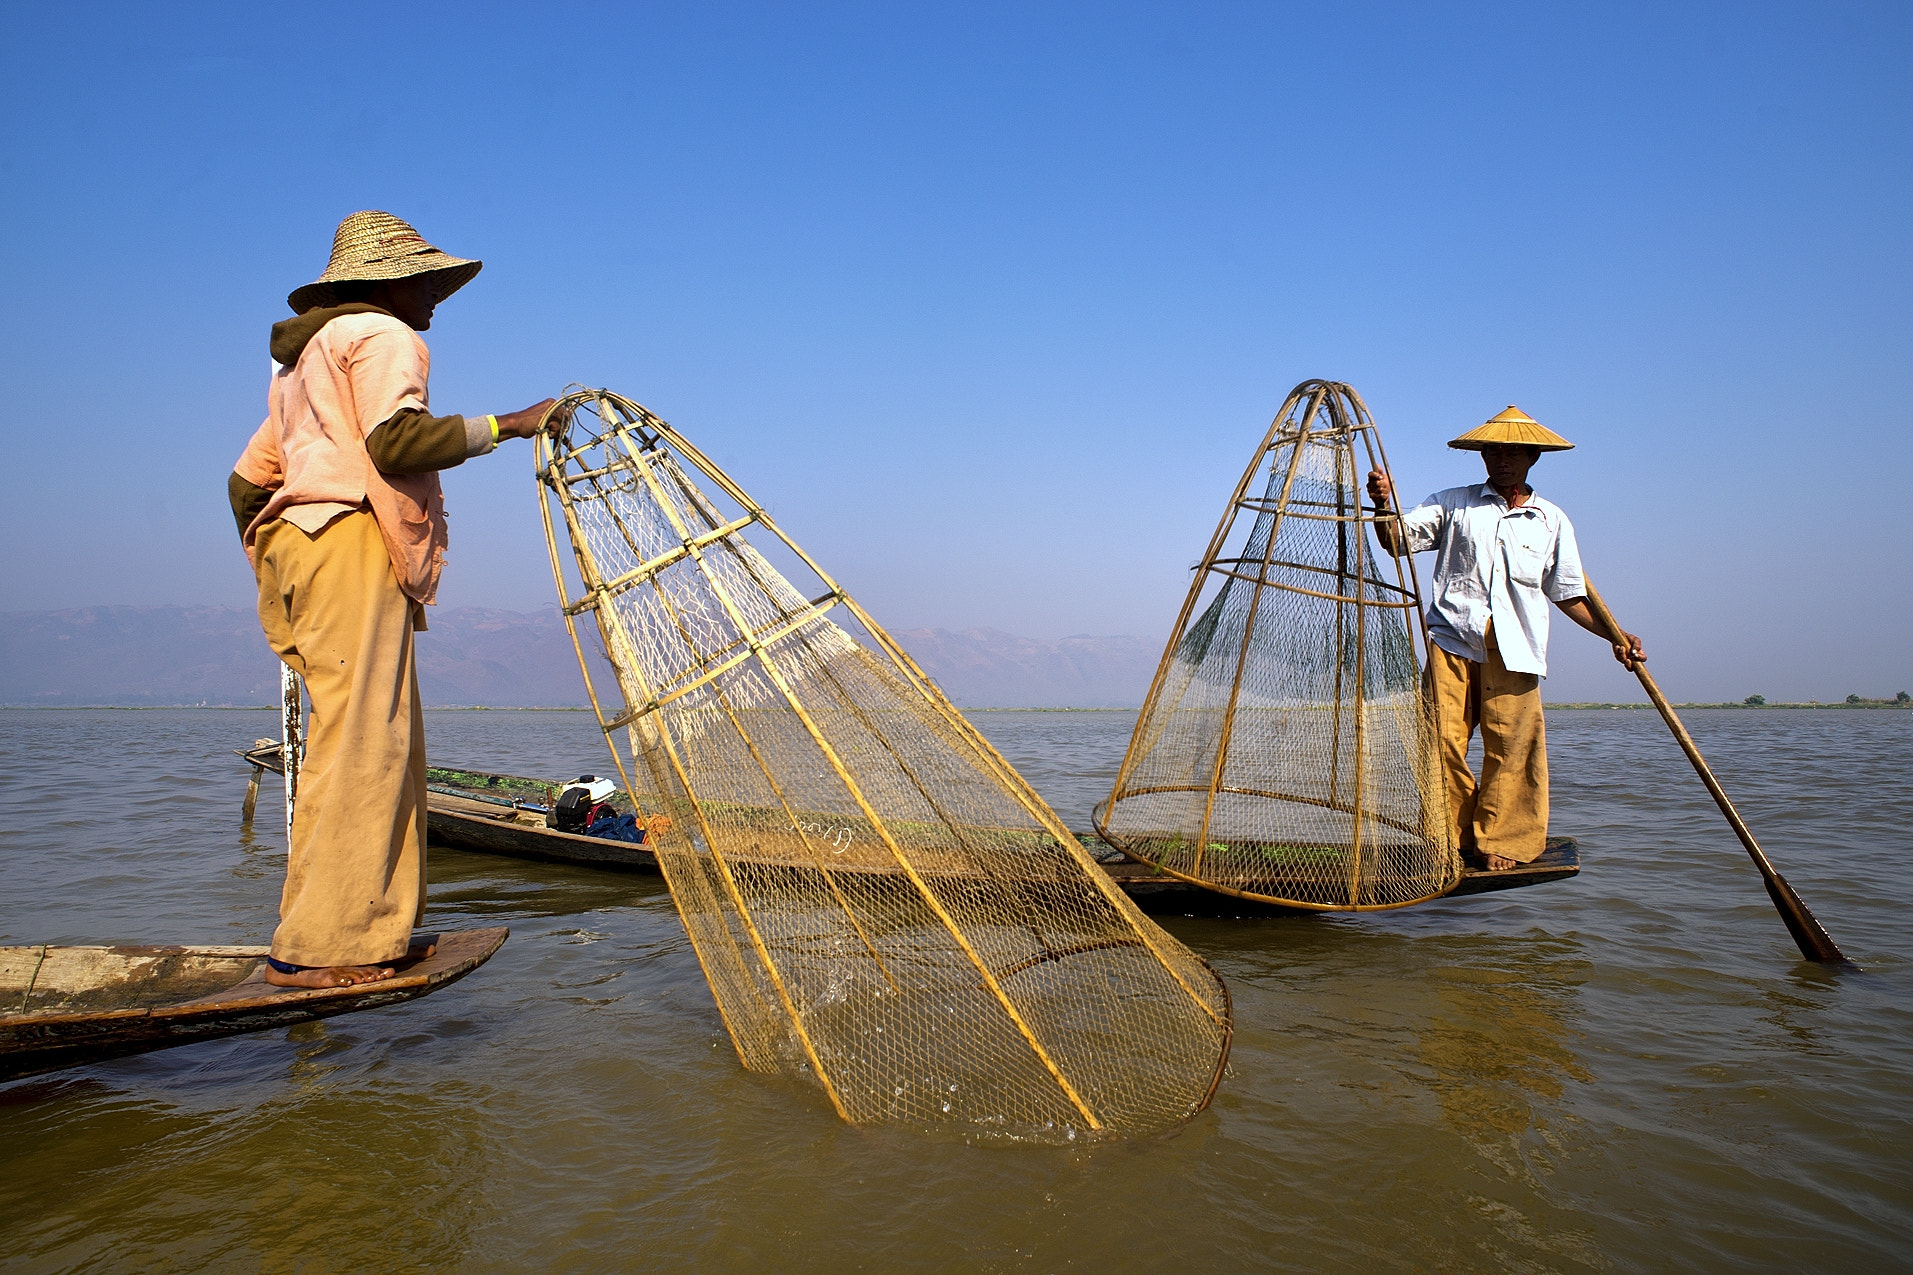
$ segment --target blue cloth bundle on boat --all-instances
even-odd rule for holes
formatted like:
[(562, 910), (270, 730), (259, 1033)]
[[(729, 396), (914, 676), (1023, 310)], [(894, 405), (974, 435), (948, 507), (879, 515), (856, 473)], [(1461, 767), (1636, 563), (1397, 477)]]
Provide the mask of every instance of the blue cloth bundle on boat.
[(638, 825), (637, 817), (633, 814), (608, 815), (599, 818), (590, 824), (585, 835), (598, 838), (618, 840), (642, 844), (646, 831)]

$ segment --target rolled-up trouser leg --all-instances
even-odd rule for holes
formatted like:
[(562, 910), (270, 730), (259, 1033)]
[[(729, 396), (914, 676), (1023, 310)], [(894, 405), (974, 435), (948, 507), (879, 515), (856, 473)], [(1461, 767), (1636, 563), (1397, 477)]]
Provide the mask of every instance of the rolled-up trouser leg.
[(376, 519), (364, 510), (341, 516), (312, 537), (281, 519), (262, 529), (256, 543), (260, 577), (259, 614), (269, 643), (305, 680), (313, 706), (272, 955), (285, 962), (311, 966), (368, 964), (402, 957), (425, 904), (425, 753), (413, 655), (413, 604), (397, 583)]
[(1487, 635), (1488, 659), (1480, 665), (1479, 721), (1483, 743), (1483, 762), (1475, 809), (1475, 842), (1482, 853), (1528, 863), (1541, 855), (1545, 848), (1549, 810), (1544, 718), (1537, 674), (1510, 672), (1503, 663), (1491, 626)]
[(1429, 693), (1437, 719), (1437, 755), (1447, 803), (1451, 843), (1459, 849), (1474, 849), (1477, 790), (1475, 778), (1469, 767), (1467, 753), (1480, 711), (1480, 665), (1430, 643), (1426, 676)]

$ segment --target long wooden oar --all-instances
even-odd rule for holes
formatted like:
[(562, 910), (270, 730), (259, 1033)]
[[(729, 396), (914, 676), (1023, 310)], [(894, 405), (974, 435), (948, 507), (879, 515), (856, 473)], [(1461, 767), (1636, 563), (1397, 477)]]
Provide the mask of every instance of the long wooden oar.
[[(1774, 868), (1718, 782), (1694, 742), (1642, 662), (1632, 667), (1656, 708), (1761, 873), (1769, 895), (1805, 959), (1826, 963), (1846, 963), (1847, 959), (1786, 880)], [(1617, 645), (1628, 646), (1628, 638), (1591, 583), (1587, 585), (1587, 598), (1592, 610)]]

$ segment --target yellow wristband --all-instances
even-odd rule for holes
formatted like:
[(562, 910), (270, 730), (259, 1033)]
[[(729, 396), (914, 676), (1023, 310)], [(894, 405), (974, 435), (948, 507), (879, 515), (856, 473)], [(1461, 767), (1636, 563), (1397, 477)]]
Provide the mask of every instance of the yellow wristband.
[(495, 449), (500, 440), (499, 425), (495, 415), (488, 414), (486, 418), (490, 426), (492, 445)]

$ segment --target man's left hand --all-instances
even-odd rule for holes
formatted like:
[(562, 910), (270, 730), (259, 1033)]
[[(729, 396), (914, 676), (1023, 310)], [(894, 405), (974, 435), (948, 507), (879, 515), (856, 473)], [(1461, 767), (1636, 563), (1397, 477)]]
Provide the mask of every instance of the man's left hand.
[[(500, 440), (508, 437), (521, 438), (532, 438), (538, 431), (539, 422), (557, 401), (549, 397), (543, 401), (520, 411), (496, 416)], [(550, 432), (556, 433), (556, 420)]]
[(1638, 636), (1623, 631), (1623, 635), (1626, 639), (1626, 645), (1616, 643), (1611, 646), (1616, 659), (1630, 671), (1634, 671), (1637, 665), (1645, 662), (1646, 656), (1641, 640)]

